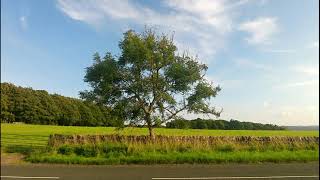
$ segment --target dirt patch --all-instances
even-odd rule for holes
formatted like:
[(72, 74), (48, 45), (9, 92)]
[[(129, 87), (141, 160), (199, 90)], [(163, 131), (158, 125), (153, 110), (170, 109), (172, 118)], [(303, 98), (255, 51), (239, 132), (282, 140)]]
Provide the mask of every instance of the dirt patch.
[(10, 164), (19, 164), (26, 163), (23, 160), (25, 156), (21, 154), (17, 153), (1, 153), (1, 164), (5, 165)]

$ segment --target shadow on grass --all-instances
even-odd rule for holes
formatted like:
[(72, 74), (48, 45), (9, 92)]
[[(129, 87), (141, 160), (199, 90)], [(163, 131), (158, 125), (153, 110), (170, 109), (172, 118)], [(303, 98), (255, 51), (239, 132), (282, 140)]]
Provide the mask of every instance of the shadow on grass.
[(34, 146), (16, 145), (8, 145), (3, 148), (4, 150), (4, 152), (9, 153), (19, 153), (25, 155), (30, 155), (32, 152), (40, 150), (44, 149), (42, 148), (44, 147)]

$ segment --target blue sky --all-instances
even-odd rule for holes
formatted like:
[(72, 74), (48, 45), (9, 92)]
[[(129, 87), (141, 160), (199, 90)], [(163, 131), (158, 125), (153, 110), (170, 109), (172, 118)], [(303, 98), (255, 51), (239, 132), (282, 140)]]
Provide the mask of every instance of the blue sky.
[[(1, 0), (1, 82), (11, 82), (17, 85), (47, 90), (52, 93), (57, 93), (67, 96), (78, 97), (78, 92), (88, 88), (83, 79), (85, 72), (85, 68), (91, 65), (93, 52), (104, 54), (107, 50), (119, 56), (118, 42), (122, 37), (122, 33), (129, 29), (142, 31), (146, 25), (153, 27), (160, 33), (174, 34), (175, 40), (180, 52), (186, 51), (199, 57), (199, 61), (207, 63), (209, 67), (207, 78), (222, 87), (221, 93), (211, 103), (224, 109), (222, 118), (283, 125), (308, 125), (319, 124), (319, 1), (315, 0), (238, 0), (165, 0), (161, 1), (143, 0), (40, 0)], [(196, 116), (190, 115), (190, 119)]]

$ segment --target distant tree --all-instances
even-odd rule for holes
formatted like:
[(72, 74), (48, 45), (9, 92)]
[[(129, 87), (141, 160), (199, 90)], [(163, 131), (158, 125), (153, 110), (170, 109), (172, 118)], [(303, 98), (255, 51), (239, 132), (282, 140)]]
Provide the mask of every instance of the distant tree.
[(239, 121), (232, 119), (231, 119), (229, 123), (229, 129), (244, 129), (243, 124)]
[(206, 129), (208, 128), (207, 123), (207, 121), (205, 120), (203, 120), (199, 118), (196, 119), (191, 121), (191, 127), (194, 129)]
[(9, 123), (14, 122), (15, 118), (13, 114), (10, 112), (9, 107), (9, 98), (7, 94), (5, 93), (1, 93), (1, 120), (2, 122), (6, 122)]
[(78, 99), (65, 97), (56, 94), (50, 95), (47, 91), (41, 90), (34, 90), (31, 88), (18, 87), (9, 83), (1, 83), (1, 122), (11, 123), (14, 122), (21, 122), (33, 124), (71, 125), (82, 126), (121, 126), (122, 121), (120, 121), (118, 117), (113, 116), (110, 109), (88, 102)]
[(166, 122), (166, 127), (170, 128), (185, 129), (191, 128), (191, 124), (190, 126), (191, 122), (190, 124), (191, 121), (185, 120), (181, 118), (174, 120), (167, 123)]
[(169, 128), (185, 129), (187, 126), (187, 128), (196, 129), (216, 129), (235, 130), (284, 130), (285, 128), (280, 126), (269, 124), (264, 124), (248, 122), (241, 122), (237, 120), (231, 119), (230, 121), (222, 120), (218, 120), (204, 119), (196, 118), (198, 119), (190, 120), (185, 120), (177, 119), (166, 123), (166, 127)]
[(217, 111), (214, 107), (210, 107), (207, 100), (216, 96), (221, 87), (215, 87), (204, 78), (207, 66), (200, 63), (194, 58), (185, 54), (181, 55), (177, 55), (177, 49), (173, 42), (172, 38), (165, 35), (157, 36), (154, 31), (149, 29), (140, 34), (130, 30), (125, 33), (123, 39), (119, 44), (122, 55), (117, 59), (108, 52), (102, 59), (97, 52), (94, 55), (94, 61), (93, 65), (87, 68), (84, 80), (92, 87), (92, 91), (87, 91), (79, 92), (82, 98), (117, 110), (121, 109), (119, 116), (123, 117), (125, 121), (138, 124), (146, 124), (149, 130), (150, 137), (154, 138), (153, 128), (156, 124), (163, 123), (176, 118), (182, 112), (188, 112), (208, 114), (219, 116), (222, 111)]

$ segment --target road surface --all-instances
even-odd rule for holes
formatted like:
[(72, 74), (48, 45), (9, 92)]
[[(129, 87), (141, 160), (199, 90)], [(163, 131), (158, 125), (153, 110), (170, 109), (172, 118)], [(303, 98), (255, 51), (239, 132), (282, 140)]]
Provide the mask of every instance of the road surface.
[(45, 179), (74, 180), (140, 180), (183, 179), (262, 179), (287, 179), (291, 180), (302, 179), (319, 179), (319, 162), (312, 163), (302, 163), (274, 164), (270, 163), (266, 164), (231, 164), (209, 165), (151, 165), (147, 166), (137, 165), (96, 166), (68, 165), (33, 164), (21, 165), (1, 165), (1, 179), (5, 180), (18, 179)]

